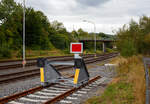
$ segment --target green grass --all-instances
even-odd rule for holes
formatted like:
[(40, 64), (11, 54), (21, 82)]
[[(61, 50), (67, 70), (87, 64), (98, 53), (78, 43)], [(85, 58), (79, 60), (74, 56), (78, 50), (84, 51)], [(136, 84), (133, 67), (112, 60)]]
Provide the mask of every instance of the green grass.
[[(26, 50), (26, 58), (28, 59), (40, 57), (44, 57), (55, 56), (60, 56), (71, 55), (73, 54), (67, 54), (69, 53), (56, 49), (55, 49), (51, 51), (47, 50)], [(1, 57), (0, 59), (1, 61), (6, 60), (13, 60), (22, 59), (22, 52), (16, 51), (12, 51), (12, 53), (11, 57), (7, 58), (5, 57)]]
[[(101, 101), (102, 103), (100, 104), (109, 104), (109, 102), (112, 102), (112, 104), (132, 104), (134, 100), (133, 92), (132, 87), (132, 85), (128, 83), (120, 82), (119, 83), (113, 84), (107, 87), (104, 93), (101, 97)], [(99, 104), (98, 102), (97, 104)]]
[(132, 104), (134, 100), (133, 89), (132, 90), (132, 85), (127, 83), (121, 82), (113, 84), (112, 84), (108, 86), (102, 95), (102, 96), (93, 97), (89, 99), (88, 100), (85, 104)]
[(117, 77), (113, 79), (113, 81), (108, 85), (103, 94), (100, 95), (102, 96), (96, 96), (89, 99), (84, 103), (87, 104), (145, 104), (145, 74), (144, 67), (142, 61), (142, 57), (140, 56), (132, 56), (134, 57), (126, 58), (122, 58), (120, 57), (116, 59), (116, 63), (115, 61), (112, 63), (116, 64), (114, 63), (118, 64), (117, 71)]
[[(64, 50), (54, 49), (52, 50), (26, 50), (26, 59), (37, 58), (38, 57), (42, 57), (57, 56), (65, 56), (68, 55), (66, 56), (70, 55), (74, 55), (72, 54), (71, 54), (69, 50), (68, 49)], [(9, 50), (9, 53), (7, 53), (3, 52), (7, 55), (8, 54), (10, 54), (10, 57), (1, 57), (1, 52), (0, 55), (0, 61), (7, 60), (13, 60), (22, 59), (22, 50), (20, 51), (13, 50), (10, 52)], [(88, 50), (86, 50), (85, 49), (84, 54), (93, 54), (95, 53)], [(103, 54), (103, 52), (100, 52), (102, 51), (97, 50), (97, 54)]]

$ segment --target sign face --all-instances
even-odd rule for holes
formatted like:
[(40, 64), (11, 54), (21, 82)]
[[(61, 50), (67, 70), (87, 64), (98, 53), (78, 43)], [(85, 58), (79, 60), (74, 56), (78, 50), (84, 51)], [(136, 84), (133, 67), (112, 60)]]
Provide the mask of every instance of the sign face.
[(70, 52), (73, 53), (82, 53), (83, 51), (83, 44), (81, 43), (71, 43), (70, 48)]

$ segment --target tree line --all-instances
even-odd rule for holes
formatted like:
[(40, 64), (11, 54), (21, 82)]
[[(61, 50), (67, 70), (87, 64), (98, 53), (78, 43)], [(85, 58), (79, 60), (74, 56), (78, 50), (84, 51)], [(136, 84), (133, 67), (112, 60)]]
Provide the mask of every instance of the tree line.
[[(79, 40), (82, 37), (90, 37), (94, 36), (80, 29), (76, 31), (68, 32), (62, 23), (61, 23), (57, 21), (50, 22), (43, 12), (39, 11), (35, 11), (32, 7), (26, 7), (25, 10), (25, 17), (26, 15), (25, 23), (25, 27), (26, 31), (25, 32), (26, 44), (26, 49), (37, 50), (51, 50), (57, 48), (55, 49), (65, 50), (69, 50), (69, 48), (70, 42), (74, 42)], [(19, 56), (22, 55), (22, 42), (23, 38), (22, 34), (23, 30), (22, 25), (23, 27), (23, 5), (19, 3), (17, 3), (13, 0), (1, 0), (0, 3), (0, 58), (3, 57), (11, 57), (12, 51), (13, 50), (17, 50)], [(96, 36), (103, 37), (108, 37), (104, 33), (100, 33)], [(89, 49), (94, 47), (90, 46)]]
[(145, 16), (141, 16), (143, 17), (140, 17), (139, 21), (137, 22), (133, 20), (132, 19), (128, 25), (125, 25), (117, 31), (116, 36), (117, 34), (117, 40), (116, 44), (118, 49), (121, 54), (122, 55), (128, 57), (128, 56), (132, 56), (138, 54), (150, 54), (150, 17)]

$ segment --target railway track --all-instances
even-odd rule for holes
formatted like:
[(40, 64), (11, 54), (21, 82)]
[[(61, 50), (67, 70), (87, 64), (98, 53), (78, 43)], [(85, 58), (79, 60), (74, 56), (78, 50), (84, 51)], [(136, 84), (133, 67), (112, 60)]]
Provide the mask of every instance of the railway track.
[(23, 103), (30, 104), (56, 104), (70, 104), (74, 103), (75, 104), (75, 101), (83, 95), (87, 94), (87, 92), (96, 87), (100, 85), (103, 80), (100, 76), (96, 76), (88, 81), (88, 83), (86, 83), (76, 88), (77, 87), (71, 87), (64, 83), (65, 82), (59, 83), (55, 83), (48, 86), (47, 87), (39, 86), (26, 91), (9, 96), (5, 97), (0, 99), (0, 103), (3, 104), (7, 103), (10, 104), (25, 104)]
[[(22, 60), (10, 60), (6, 61), (0, 61), (0, 70), (10, 69), (14, 68), (18, 68), (22, 67)], [(48, 60), (53, 61), (64, 61), (73, 60), (73, 56), (56, 56), (54, 57), (47, 57)], [(26, 67), (32, 66), (35, 66), (36, 64), (36, 60), (38, 59), (27, 59), (26, 62), (27, 60)], [(83, 56), (83, 58), (87, 58), (95, 56), (91, 54), (89, 54), (85, 56)]]
[[(18, 72), (11, 73), (0, 75), (1, 79), (0, 80), (0, 84), (9, 83), (14, 81), (18, 81), (22, 79), (24, 80), (24, 79), (38, 76), (40, 75), (40, 71), (38, 67), (37, 69), (35, 66), (35, 68), (28, 70), (26, 70)], [(91, 58), (91, 54), (90, 57), (86, 56), (85, 57), (85, 63), (88, 64), (96, 62), (105, 60), (116, 56), (118, 53), (112, 53), (110, 54), (100, 55), (96, 58)], [(57, 70), (61, 71), (63, 70), (67, 70), (73, 67), (69, 66), (66, 66), (58, 65), (56, 66), (55, 66)], [(69, 60), (68, 58), (67, 61)], [(7, 70), (6, 68), (5, 70)]]
[[(8, 74), (0, 75), (1, 79), (0, 80), (0, 84), (11, 82), (17, 80), (28, 78), (32, 77), (39, 76), (40, 73), (38, 68), (34, 68), (36, 69), (27, 70), (19, 72), (12, 73)], [(115, 56), (116, 56), (116, 52), (115, 54), (109, 54), (102, 56), (97, 57), (99, 58), (85, 59), (85, 63), (87, 64), (92, 63), (99, 61), (105, 60), (106, 59), (111, 58)], [(60, 70), (68, 70), (68, 69), (73, 67), (69, 66), (59, 66), (61, 65), (55, 67), (57, 68), (55, 69)]]
[[(2, 70), (9, 69), (18, 68), (22, 68), (22, 60), (10, 60), (6, 61), (0, 61), (0, 72)], [(48, 60), (51, 61), (67, 61), (72, 60), (75, 58), (72, 56), (55, 56), (51, 57), (47, 57)], [(26, 62), (27, 60), (26, 67), (32, 66), (35, 66), (36, 64), (37, 59), (36, 58), (34, 59), (27, 59)], [(85, 59), (86, 58), (94, 57), (94, 54), (89, 54), (81, 56)], [(104, 56), (109, 54), (103, 54), (101, 55), (96, 55), (99, 56)]]

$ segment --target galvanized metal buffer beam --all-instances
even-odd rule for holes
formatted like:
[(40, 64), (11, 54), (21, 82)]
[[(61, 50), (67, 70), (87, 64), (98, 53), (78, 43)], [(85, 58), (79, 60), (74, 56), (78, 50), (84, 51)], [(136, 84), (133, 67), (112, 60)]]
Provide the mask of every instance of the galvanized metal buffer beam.
[[(47, 86), (48, 84), (55, 83), (59, 83), (60, 80), (68, 81), (71, 86), (73, 86), (77, 87), (83, 84), (83, 83), (87, 83), (89, 79), (89, 74), (87, 70), (86, 66), (83, 59), (80, 57), (76, 58), (75, 57), (74, 61), (63, 62), (59, 61), (61, 62), (56, 62), (48, 61), (47, 59), (43, 58), (39, 58), (37, 61), (38, 68), (39, 66), (40, 68), (41, 83), (43, 86)], [(70, 79), (66, 80), (66, 78), (65, 78), (61, 75), (62, 74), (58, 72), (53, 65), (65, 65), (74, 66), (75, 72), (74, 79)], [(70, 83), (71, 82), (73, 83)]]

